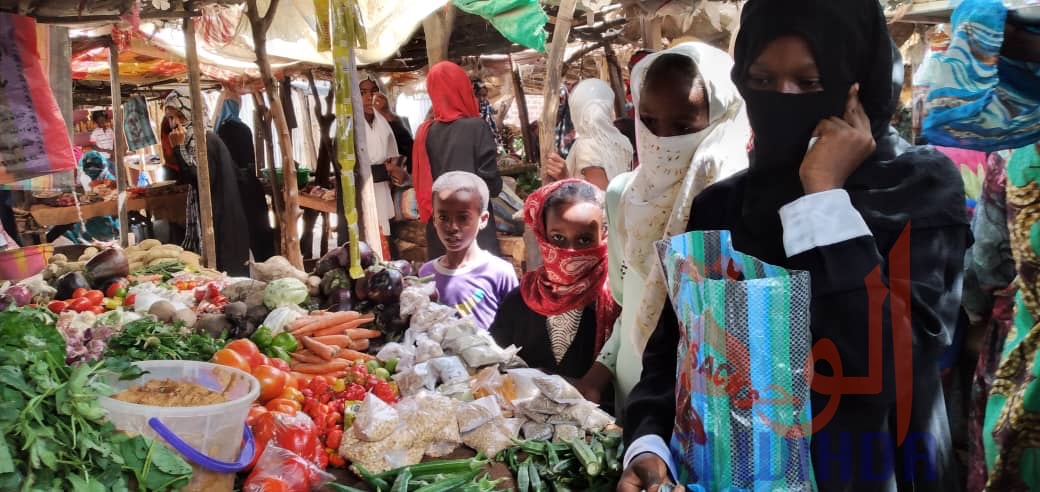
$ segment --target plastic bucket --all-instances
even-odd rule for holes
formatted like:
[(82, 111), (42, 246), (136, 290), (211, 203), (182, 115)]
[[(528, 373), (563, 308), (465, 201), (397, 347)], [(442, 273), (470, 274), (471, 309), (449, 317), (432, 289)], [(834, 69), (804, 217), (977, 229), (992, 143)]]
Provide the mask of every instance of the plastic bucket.
[(44, 269), (53, 253), (54, 249), (49, 243), (40, 245), (28, 246), (22, 248), (0, 252), (0, 280), (17, 282), (37, 274)]
[(255, 447), (246, 422), (249, 407), (259, 394), (260, 386), (256, 378), (238, 369), (205, 362), (187, 361), (144, 361), (135, 364), (148, 373), (135, 380), (121, 381), (114, 377), (106, 381), (117, 393), (159, 378), (197, 384), (225, 395), (227, 401), (219, 404), (189, 407), (164, 407), (129, 403), (106, 397), (100, 399), (100, 404), (108, 413), (109, 420), (120, 430), (132, 435), (141, 434), (166, 444), (177, 451), (193, 465), (193, 478), (184, 491), (232, 491), (236, 473), (252, 461)]

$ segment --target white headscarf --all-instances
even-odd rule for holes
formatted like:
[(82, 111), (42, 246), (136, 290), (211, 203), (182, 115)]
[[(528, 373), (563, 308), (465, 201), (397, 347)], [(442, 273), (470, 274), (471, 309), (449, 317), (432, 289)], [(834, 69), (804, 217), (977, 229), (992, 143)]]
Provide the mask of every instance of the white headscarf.
[[(665, 280), (654, 242), (683, 233), (689, 220), (693, 200), (703, 189), (717, 181), (748, 168), (747, 147), (751, 134), (743, 100), (731, 79), (732, 59), (727, 53), (702, 43), (690, 42), (650, 55), (637, 64), (632, 73), (632, 92), (636, 110), (635, 122), (639, 163), (630, 184), (623, 193), (619, 205), (618, 231), (628, 267), (637, 271), (646, 281), (646, 289), (638, 306), (626, 304), (625, 309), (638, 309), (634, 334), (643, 345), (656, 326), (663, 303), (666, 299)], [(644, 126), (639, 116), (639, 100), (648, 69), (657, 58), (666, 53), (678, 54), (692, 59), (706, 87), (710, 121), (708, 127), (698, 133), (672, 137), (657, 137)]]
[(613, 105), (615, 94), (605, 81), (597, 79), (588, 79), (579, 83), (571, 92), (569, 98), (570, 113), (578, 137), (567, 158), (569, 170), (574, 178), (583, 168), (592, 166), (603, 167), (609, 180), (630, 169), (634, 152), (630, 142), (614, 125)]

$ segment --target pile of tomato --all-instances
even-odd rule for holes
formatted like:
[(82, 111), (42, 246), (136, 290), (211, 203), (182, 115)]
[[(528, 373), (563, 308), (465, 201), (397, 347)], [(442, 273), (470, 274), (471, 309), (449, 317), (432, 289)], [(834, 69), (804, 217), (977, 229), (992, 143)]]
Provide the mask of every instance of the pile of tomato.
[(96, 314), (102, 314), (108, 311), (117, 309), (125, 305), (132, 306), (136, 300), (135, 295), (128, 293), (128, 284), (124, 282), (114, 282), (108, 287), (106, 293), (99, 290), (89, 290), (85, 288), (76, 289), (73, 293), (72, 298), (65, 300), (53, 300), (46, 307), (53, 313), (58, 314), (68, 311), (80, 313), (87, 312), (92, 312)]

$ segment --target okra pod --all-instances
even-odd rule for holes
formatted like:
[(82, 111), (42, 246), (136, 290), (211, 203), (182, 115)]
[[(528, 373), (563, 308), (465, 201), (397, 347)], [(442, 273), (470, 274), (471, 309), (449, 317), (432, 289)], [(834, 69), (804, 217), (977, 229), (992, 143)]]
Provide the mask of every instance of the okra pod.
[(590, 446), (595, 456), (599, 459), (601, 471), (604, 468), (605, 464), (606, 453), (603, 445), (600, 441), (593, 438)]
[(540, 475), (537, 467), (533, 463), (529, 463), (529, 467), (530, 469), (529, 473), (531, 485), (531, 489), (535, 492), (541, 492), (545, 489)]
[(412, 477), (412, 473), (411, 470), (406, 468), (403, 472), (396, 477), (392, 485), (391, 490), (393, 492), (408, 492), (408, 485)]
[(573, 457), (559, 461), (555, 466), (553, 466), (551, 470), (554, 475), (561, 475), (566, 473), (576, 465), (577, 459)]
[(388, 471), (377, 474), (371, 474), (375, 478), (386, 480), (393, 478), (403, 473), (406, 469), (410, 471), (413, 477), (417, 478), (422, 477), (441, 474), (448, 475), (452, 475), (470, 471), (483, 469), (485, 462), (475, 458), (473, 459), (463, 459), (434, 461), (396, 468)]
[(382, 478), (376, 476), (359, 464), (355, 463), (354, 466), (359, 475), (371, 486), (375, 488), (379, 492), (385, 492), (390, 490), (390, 485)]
[(530, 489), (530, 465), (531, 459), (529, 458), (522, 463), (521, 463), (517, 472), (517, 487), (520, 492), (528, 492)]
[(326, 485), (336, 492), (365, 492), (359, 489), (338, 483), (333, 482)]
[(479, 472), (468, 472), (468, 473), (457, 475), (452, 478), (432, 483), (432, 484), (417, 489), (416, 492), (446, 492), (458, 490), (475, 478)]
[(515, 441), (518, 446), (524, 451), (529, 454), (533, 455), (544, 456), (546, 444), (540, 441), (532, 441), (529, 440), (525, 441)]
[(554, 446), (547, 446), (548, 464), (550, 468), (554, 467), (560, 460)]
[(585, 469), (586, 474), (592, 477), (598, 476), (602, 470), (601, 461), (601, 456), (597, 456), (585, 441), (581, 439), (575, 439), (570, 441), (571, 446), (574, 453)]

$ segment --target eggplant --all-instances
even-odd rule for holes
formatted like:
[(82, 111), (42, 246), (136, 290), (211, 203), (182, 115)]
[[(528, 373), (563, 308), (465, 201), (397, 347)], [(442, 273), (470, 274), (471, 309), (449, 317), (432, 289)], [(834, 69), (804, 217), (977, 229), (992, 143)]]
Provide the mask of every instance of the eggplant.
[(363, 241), (359, 241), (358, 245), (359, 251), (360, 266), (365, 269), (367, 269), (376, 263), (376, 257), (375, 253), (369, 245)]
[(354, 306), (351, 289), (347, 288), (341, 288), (330, 293), (325, 304), (329, 310), (335, 312), (352, 310)]
[(90, 289), (90, 285), (84, 275), (80, 272), (69, 272), (59, 278), (54, 286), (57, 290), (55, 298), (59, 300), (67, 300), (72, 298), (75, 291), (80, 288)]
[(338, 269), (349, 266), (349, 248), (345, 245), (332, 249), (327, 253), (317, 262), (314, 275), (322, 277), (329, 272)]
[(86, 279), (91, 286), (97, 289), (102, 288), (106, 282), (116, 279), (129, 276), (129, 263), (127, 258), (121, 249), (117, 248), (109, 248), (99, 253), (90, 259), (84, 267), (84, 274)]
[(359, 301), (366, 301), (369, 297), (369, 283), (372, 275), (374, 274), (366, 271), (365, 275), (355, 280), (353, 286), (354, 298)]
[(401, 275), (406, 277), (414, 275), (415, 273), (413, 265), (407, 260), (402, 259), (389, 262), (388, 267), (398, 270), (401, 274)]
[(390, 304), (397, 303), (403, 288), (403, 276), (401, 272), (393, 268), (386, 268), (374, 274), (368, 281), (368, 298), (374, 302), (380, 304)]
[(409, 324), (407, 319), (403, 319), (400, 313), (400, 303), (384, 305), (377, 306), (375, 321), (376, 326), (381, 330), (389, 341), (395, 341), (408, 329)]

